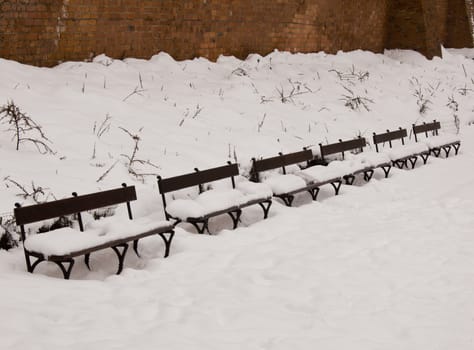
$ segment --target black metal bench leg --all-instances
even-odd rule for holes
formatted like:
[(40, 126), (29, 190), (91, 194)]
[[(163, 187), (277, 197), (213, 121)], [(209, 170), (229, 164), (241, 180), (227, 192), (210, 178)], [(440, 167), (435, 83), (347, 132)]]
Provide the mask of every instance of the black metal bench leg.
[(420, 154), (421, 159), (422, 157), (423, 163), (423, 164), (427, 165), (426, 164), (429, 157), (429, 153), (425, 153), (427, 154)]
[(455, 155), (457, 155), (460, 147), (460, 143), (456, 144), (453, 145), (455, 151)]
[(281, 199), (282, 199), (286, 206), (291, 207), (294, 199), (294, 196), (292, 195), (288, 195), (286, 196), (277, 196)]
[(36, 259), (34, 263), (32, 265), (31, 260), (31, 256), (32, 256), (29, 252), (24, 249), (25, 258), (27, 269), (27, 271), (32, 274), (35, 268), (40, 262), (45, 261), (45, 259), (43, 258), (36, 257)]
[(398, 168), (399, 169), (403, 169), (404, 165), (404, 161), (402, 160), (394, 160), (396, 161), (392, 161), (392, 164)]
[(417, 156), (413, 156), (409, 158), (409, 159), (411, 165), (411, 169), (415, 169), (414, 168), (417, 162), (418, 158)]
[(164, 256), (165, 258), (169, 256), (170, 248), (172, 240), (174, 236), (174, 231), (168, 232), (169, 236), (167, 238), (165, 234), (166, 233), (159, 233), (159, 234), (162, 238), (164, 240), (165, 246), (165, 252)]
[(374, 170), (366, 170), (368, 171), (364, 171), (364, 180), (367, 182), (369, 182), (371, 179), (374, 173)]
[(381, 167), (384, 172), (385, 178), (388, 178), (388, 176), (392, 167), (390, 165), (386, 165)]
[(311, 195), (313, 201), (317, 200), (317, 197), (319, 193), (320, 189), (321, 188), (318, 187), (310, 189), (308, 191)]
[(138, 239), (137, 239), (133, 241), (133, 249), (135, 253), (138, 256), (136, 257), (141, 257), (138, 251)]
[(241, 215), (242, 214), (242, 210), (238, 210), (226, 213), (232, 218), (233, 224), (233, 229), (236, 229), (238, 227), (238, 223)]
[[(74, 265), (74, 260), (72, 259), (67, 259), (69, 260), (59, 261), (54, 261), (55, 264), (60, 267), (64, 277), (64, 279), (68, 280), (70, 277), (71, 272)], [(65, 263), (70, 265), (66, 268), (64, 265)]]
[[(208, 233), (210, 234), (208, 227), (208, 220), (204, 220), (206, 221), (198, 222), (190, 222), (197, 230), (199, 234), (202, 234), (207, 230)], [(202, 226), (199, 225), (202, 224)]]
[(344, 177), (345, 181), (347, 185), (351, 185), (353, 184), (355, 180), (355, 176), (353, 175), (347, 175), (345, 176)]
[(430, 150), (432, 154), (436, 157), (439, 157), (441, 152), (441, 148), (434, 148)]
[[(268, 216), (270, 208), (272, 204), (272, 201), (270, 200), (267, 201), (258, 203), (262, 209), (264, 213), (264, 218), (265, 220)], [(264, 204), (264, 203), (268, 204), (266, 207)]]
[[(119, 264), (118, 269), (116, 274), (120, 274), (122, 272), (123, 266), (124, 261), (128, 247), (128, 244), (121, 244), (123, 245), (118, 245), (110, 248), (112, 248), (113, 249), (117, 256), (119, 261)], [(123, 248), (121, 252), (119, 248)]]
[(90, 263), (90, 253), (86, 254), (85, 253), (84, 260), (84, 261), (88, 269), (91, 270)]
[(338, 195), (339, 193), (339, 191), (342, 185), (342, 181), (338, 181), (336, 182), (332, 182), (331, 184), (333, 187), (335, 191), (335, 195)]
[(446, 145), (448, 146), (444, 146), (443, 149), (445, 153), (446, 158), (450, 157), (449, 156), (450, 151), (451, 149), (451, 145)]

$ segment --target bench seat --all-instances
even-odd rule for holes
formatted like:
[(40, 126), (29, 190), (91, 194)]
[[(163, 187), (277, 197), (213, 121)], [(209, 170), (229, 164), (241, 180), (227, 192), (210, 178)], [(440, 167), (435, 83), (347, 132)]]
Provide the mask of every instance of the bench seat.
[(455, 135), (444, 134), (442, 135), (435, 136), (422, 140), (421, 142), (431, 149), (437, 148), (449, 145), (452, 145), (460, 143), (460, 138)]
[(388, 177), (391, 167), (391, 160), (387, 155), (371, 151), (367, 152), (362, 152), (367, 143), (365, 138), (359, 136), (358, 138), (344, 141), (340, 140), (336, 143), (324, 145), (320, 143), (320, 151), (321, 161), (328, 166), (333, 166), (335, 171), (339, 171), (339, 175), (343, 177), (346, 183), (350, 185), (353, 184), (356, 175), (363, 174), (364, 180), (369, 182), (372, 177), (375, 169), (379, 168), (383, 170), (386, 178)]
[[(239, 175), (239, 170), (237, 164), (229, 164), (225, 166), (208, 169), (201, 171), (195, 168), (195, 172), (165, 179), (158, 177), (158, 183), (163, 202), (163, 206), (166, 218), (174, 221), (174, 225), (184, 222), (191, 223), (199, 233), (209, 232), (209, 218), (223, 214), (227, 214), (232, 218), (234, 229), (238, 224), (243, 208), (257, 204), (261, 207), (264, 213), (264, 218), (267, 218), (270, 207), (272, 203), (271, 199), (272, 195), (271, 189), (267, 185), (253, 183)], [(191, 195), (187, 193), (185, 198), (175, 198), (171, 196), (166, 197), (167, 193), (195, 187), (197, 185), (199, 192)]]
[[(278, 156), (259, 160), (253, 158), (253, 163), (251, 172), (253, 180), (268, 185), (271, 189), (274, 196), (281, 199), (287, 206), (291, 206), (293, 202), (295, 194), (303, 192), (309, 192), (313, 200), (316, 200), (321, 186), (328, 184), (332, 185), (337, 196), (342, 182), (341, 177), (322, 175), (328, 172), (325, 166), (320, 167), (319, 178), (313, 174), (308, 170), (316, 166), (307, 167), (314, 158), (311, 150), (305, 149), (302, 151), (286, 154), (280, 153)], [(306, 162), (306, 167), (299, 165)]]
[[(436, 157), (440, 157), (441, 150), (445, 150), (444, 151), (447, 158), (452, 148), (457, 156), (461, 143), (460, 138), (456, 135), (445, 134), (439, 135), (439, 130), (441, 129), (441, 125), (439, 121), (434, 120), (433, 122), (429, 123), (425, 123), (418, 125), (413, 124), (412, 127), (413, 133), (415, 137), (415, 141), (417, 142), (426, 144), (429, 149), (430, 154), (432, 154)], [(418, 134), (425, 135), (425, 139), (420, 139)]]
[(271, 189), (267, 186), (263, 184), (249, 183), (240, 182), (236, 183), (236, 189), (212, 189), (201, 193), (194, 198), (186, 199), (178, 199), (170, 201), (167, 205), (166, 210), (169, 215), (182, 221), (186, 221), (189, 219), (200, 219), (211, 216), (215, 216), (215, 213), (223, 213), (231, 211), (236, 211), (244, 207), (258, 203), (262, 201), (271, 199), (272, 195)]
[(272, 189), (273, 195), (277, 196), (288, 193), (292, 193), (304, 191), (307, 187), (306, 181), (301, 177), (294, 174), (275, 174), (263, 180), (263, 183), (267, 185)]
[(391, 161), (397, 161), (401, 160), (418, 155), (429, 153), (429, 149), (427, 145), (422, 143), (413, 143), (415, 144), (410, 144), (394, 147), (390, 149), (385, 149), (381, 151), (386, 154), (390, 157)]

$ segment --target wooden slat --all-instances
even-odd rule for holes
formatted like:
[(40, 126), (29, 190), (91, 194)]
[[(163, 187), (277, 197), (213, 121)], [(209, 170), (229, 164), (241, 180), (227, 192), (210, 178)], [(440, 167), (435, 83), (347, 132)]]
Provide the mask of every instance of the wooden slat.
[(55, 218), (60, 216), (69, 215), (80, 212), (109, 206), (117, 204), (137, 200), (135, 186), (130, 186), (111, 190), (78, 196), (30, 206), (15, 208), (14, 213), (17, 225), (22, 225), (48, 219)]
[(238, 165), (235, 163), (228, 165), (199, 171), (199, 175), (201, 176), (201, 183), (205, 183), (223, 179), (239, 175)]
[(283, 159), (283, 163), (285, 166), (288, 165), (296, 164), (309, 161), (313, 159), (313, 155), (311, 150), (305, 150), (297, 152), (282, 155)]
[(374, 144), (382, 143), (398, 139), (403, 139), (401, 138), (407, 137), (407, 130), (405, 129), (398, 129), (400, 130), (393, 131), (389, 131), (385, 133), (379, 134), (374, 134), (373, 136), (373, 140)]
[(228, 165), (209, 169), (201, 171), (196, 172), (158, 180), (159, 190), (161, 194), (162, 194), (201, 184), (218, 180), (238, 175), (239, 173), (238, 167), (236, 163)]
[(313, 159), (313, 155), (311, 150), (305, 150), (286, 154), (282, 154), (278, 156), (257, 160), (254, 160), (253, 167), (254, 172), (260, 172), (268, 170), (280, 168), (284, 166), (305, 162), (309, 161)]
[(441, 128), (440, 123), (439, 121), (435, 121), (431, 123), (426, 123), (418, 125), (413, 125), (413, 132), (416, 134), (431, 131), (437, 130)]
[(257, 160), (256, 159), (253, 163), (253, 171), (259, 173), (257, 172), (262, 172), (268, 170), (279, 168), (284, 166), (285, 165), (283, 161), (284, 160), (282, 156), (276, 156), (274, 157)]
[(323, 158), (326, 154), (327, 155), (349, 151), (354, 149), (358, 149), (362, 148), (366, 146), (366, 142), (365, 138), (358, 138), (356, 139), (325, 145), (320, 144), (321, 151), (321, 155)]

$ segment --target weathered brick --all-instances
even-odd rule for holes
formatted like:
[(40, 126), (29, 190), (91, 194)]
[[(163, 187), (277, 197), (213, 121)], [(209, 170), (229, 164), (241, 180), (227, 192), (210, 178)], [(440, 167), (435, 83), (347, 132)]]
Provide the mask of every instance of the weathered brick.
[(38, 65), (53, 65), (60, 61), (89, 59), (91, 54), (105, 53), (116, 58), (128, 56), (147, 58), (160, 51), (166, 51), (179, 60), (202, 55), (215, 60), (220, 54), (233, 55), (243, 58), (252, 52), (267, 54), (274, 49), (307, 52), (323, 50), (332, 53), (342, 50), (365, 49), (379, 52), (386, 48), (408, 48), (415, 49), (429, 56), (439, 54), (439, 44), (456, 47), (473, 46), (464, 0), (367, 0), (363, 1), (343, 0), (162, 0), (71, 0), (67, 1), (51, 0), (11, 0), (0, 4), (0, 56)]

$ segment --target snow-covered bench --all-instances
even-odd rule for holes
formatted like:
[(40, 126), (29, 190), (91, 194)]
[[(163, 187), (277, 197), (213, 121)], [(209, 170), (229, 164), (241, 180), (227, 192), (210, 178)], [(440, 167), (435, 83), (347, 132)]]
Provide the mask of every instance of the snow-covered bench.
[[(209, 218), (223, 214), (227, 214), (232, 218), (234, 230), (237, 227), (243, 208), (257, 204), (263, 209), (265, 220), (268, 216), (269, 210), (272, 203), (271, 199), (272, 195), (271, 191), (267, 186), (250, 182), (239, 174), (238, 164), (228, 164), (228, 165), (200, 171), (198, 169), (193, 173), (168, 178), (164, 179), (158, 175), (158, 184), (163, 203), (166, 218), (174, 221), (174, 226), (182, 222), (187, 222), (193, 225), (199, 233), (209, 232)], [(166, 197), (167, 193), (177, 191), (196, 186), (199, 192), (194, 196), (183, 198), (175, 198), (169, 202)], [(212, 183), (209, 189), (203, 185)]]
[(355, 139), (344, 141), (340, 140), (336, 143), (324, 145), (320, 143), (320, 150), (321, 162), (336, 169), (341, 173), (347, 184), (352, 185), (357, 174), (363, 174), (365, 181), (370, 181), (374, 173), (375, 169), (379, 168), (383, 170), (386, 178), (388, 177), (391, 167), (391, 160), (386, 154), (378, 153), (373, 151), (363, 152), (363, 149), (366, 145), (366, 140), (362, 136)]
[[(445, 135), (439, 135), (438, 130), (441, 130), (440, 122), (435, 120), (431, 123), (425, 123), (418, 125), (413, 124), (413, 133), (415, 137), (415, 142), (421, 142), (427, 145), (430, 152), (437, 157), (439, 157), (442, 149), (444, 151), (447, 158), (452, 147), (455, 151), (455, 155), (457, 155), (460, 147), (461, 143), (460, 139), (455, 135), (443, 134)], [(419, 140), (417, 135), (425, 133), (426, 139), (422, 140)], [(429, 137), (431, 133), (431, 137)]]
[[(384, 133), (379, 134), (373, 133), (373, 142), (376, 148), (376, 151), (386, 153), (390, 158), (393, 165), (401, 169), (404, 167), (408, 168), (408, 162), (410, 162), (412, 170), (414, 168), (419, 156), (426, 165), (430, 152), (428, 147), (426, 144), (422, 143), (405, 144), (404, 138), (407, 137), (407, 130), (405, 129), (399, 128), (399, 130), (392, 131), (388, 130)], [(394, 147), (392, 141), (401, 140), (401, 145)], [(389, 147), (383, 147), (383, 146), (388, 143)], [(382, 148), (378, 145), (382, 143)]]
[(287, 206), (291, 206), (293, 202), (295, 194), (302, 192), (309, 192), (314, 200), (316, 200), (321, 186), (328, 184), (332, 185), (337, 196), (342, 182), (342, 176), (336, 174), (324, 166), (316, 166), (308, 167), (302, 170), (298, 167), (293, 173), (287, 173), (287, 166), (306, 163), (306, 167), (312, 161), (314, 157), (311, 150), (306, 150), (287, 154), (281, 154), (278, 156), (259, 160), (252, 158), (251, 180), (257, 182), (261, 182), (270, 186), (274, 196), (281, 199)]
[[(84, 256), (86, 265), (90, 269), (89, 256), (95, 251), (112, 248), (117, 255), (119, 263), (117, 274), (121, 273), (129, 242), (133, 242), (133, 248), (138, 257), (138, 239), (157, 234), (163, 238), (165, 245), (165, 257), (169, 255), (170, 246), (174, 233), (172, 224), (167, 221), (157, 222), (146, 218), (133, 220), (130, 202), (137, 199), (135, 187), (123, 185), (123, 187), (106, 191), (93, 193), (79, 196), (73, 192), (73, 197), (40, 204), (22, 207), (16, 202), (14, 212), (16, 224), (20, 226), (27, 268), (28, 272), (32, 273), (37, 265), (43, 261), (51, 261), (59, 266), (65, 279), (69, 279), (75, 257)], [(72, 214), (77, 216), (79, 230), (69, 227), (65, 227), (38, 234), (26, 235), (25, 225), (56, 218), (60, 218)], [(126, 203), (129, 218), (120, 218), (112, 217), (101, 220), (95, 220), (85, 229), (81, 212)], [(31, 257), (37, 258), (32, 264)]]

